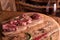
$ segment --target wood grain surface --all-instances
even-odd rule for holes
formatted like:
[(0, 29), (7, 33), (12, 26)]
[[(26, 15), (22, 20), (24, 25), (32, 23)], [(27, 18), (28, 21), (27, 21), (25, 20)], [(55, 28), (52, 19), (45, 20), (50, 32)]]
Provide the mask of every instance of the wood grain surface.
[(11, 19), (9, 18), (17, 16), (24, 13), (22, 12), (13, 12), (9, 11), (11, 12), (7, 11), (3, 11), (5, 12), (1, 12), (0, 17), (0, 22), (5, 21), (3, 20)]
[(60, 26), (60, 17), (52, 16), (51, 17), (56, 20), (59, 24)]
[[(5, 21), (5, 20), (9, 20), (11, 18), (23, 14), (24, 12), (7, 12), (6, 10), (5, 12), (1, 12), (2, 14), (0, 15), (0, 22)], [(55, 25), (59, 27), (59, 24), (57, 22), (60, 20), (57, 18), (57, 19), (55, 19), (55, 17), (52, 16), (53, 18), (47, 16), (46, 15), (44, 16), (44, 14), (42, 14), (44, 17), (45, 20), (50, 20), (51, 19), (51, 22), (53, 22)], [(56, 20), (58, 20), (57, 22), (56, 21), (54, 21), (54, 19)], [(54, 19), (53, 18), (54, 18)], [(59, 23), (60, 23), (60, 22)]]

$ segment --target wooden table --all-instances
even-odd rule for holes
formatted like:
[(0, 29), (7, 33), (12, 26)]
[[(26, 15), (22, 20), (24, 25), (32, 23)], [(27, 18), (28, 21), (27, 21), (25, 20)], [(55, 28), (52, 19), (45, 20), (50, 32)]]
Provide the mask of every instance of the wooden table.
[(20, 15), (20, 14), (24, 12), (15, 12), (9, 11), (11, 12), (7, 11), (3, 11), (5, 12), (1, 12), (0, 17), (0, 22), (4, 21), (5, 20), (10, 19), (12, 17)]
[[(0, 16), (0, 22), (2, 22), (2, 21), (10, 19), (12, 17), (14, 17), (22, 14), (23, 13), (25, 12), (10, 12), (4, 11), (6, 12), (2, 12), (2, 14)], [(53, 26), (52, 24), (52, 27), (59, 27), (59, 25), (53, 18), (55, 17), (52, 18), (43, 14), (41, 14), (43, 17), (45, 21), (49, 21), (52, 22)], [(54, 36), (52, 37), (56, 37), (56, 38), (58, 37)], [(60, 35), (58, 32), (57, 36), (59, 34)], [(44, 25), (44, 24), (43, 23), (43, 25)], [(55, 40), (56, 40), (56, 39), (55, 38)]]
[(60, 17), (52, 16), (51, 17), (55, 19), (59, 24), (60, 26)]

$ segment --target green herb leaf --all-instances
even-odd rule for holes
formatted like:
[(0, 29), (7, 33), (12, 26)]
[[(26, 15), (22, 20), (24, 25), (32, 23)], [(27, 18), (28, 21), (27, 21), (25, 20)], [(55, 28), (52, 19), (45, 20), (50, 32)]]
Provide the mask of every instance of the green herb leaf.
[(30, 40), (31, 39), (31, 35), (28, 33), (24, 33), (28, 36), (27, 40)]

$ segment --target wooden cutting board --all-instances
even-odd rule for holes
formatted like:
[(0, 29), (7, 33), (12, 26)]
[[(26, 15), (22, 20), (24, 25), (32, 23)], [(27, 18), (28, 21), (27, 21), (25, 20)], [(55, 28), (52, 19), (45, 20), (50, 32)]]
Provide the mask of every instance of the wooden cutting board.
[[(4, 21), (4, 20), (7, 20), (10, 19), (11, 17), (14, 17), (23, 14), (24, 12), (7, 12), (5, 11), (5, 12), (2, 12), (2, 14), (0, 15), (0, 22)], [(59, 24), (53, 18), (50, 17), (45, 15), (43, 13), (42, 16), (44, 16), (43, 18), (44, 18), (44, 20), (50, 20), (51, 22), (53, 22), (54, 25), (56, 25), (57, 27), (59, 27)], [(60, 34), (59, 35), (60, 35)], [(59, 36), (60, 37), (60, 36)]]

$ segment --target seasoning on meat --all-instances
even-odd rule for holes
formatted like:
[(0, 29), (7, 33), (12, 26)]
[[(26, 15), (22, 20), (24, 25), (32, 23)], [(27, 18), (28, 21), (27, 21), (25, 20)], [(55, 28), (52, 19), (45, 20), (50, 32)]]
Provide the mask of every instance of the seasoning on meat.
[(40, 17), (40, 15), (38, 14), (34, 14), (30, 17), (33, 19), (39, 19)]

